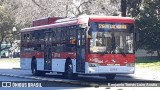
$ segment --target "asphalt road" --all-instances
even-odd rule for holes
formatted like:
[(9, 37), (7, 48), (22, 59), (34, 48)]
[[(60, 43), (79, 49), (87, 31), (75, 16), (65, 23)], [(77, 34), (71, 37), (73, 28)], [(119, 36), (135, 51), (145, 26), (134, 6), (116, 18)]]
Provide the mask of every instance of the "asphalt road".
[[(45, 90), (43, 89), (48, 90), (60, 90), (71, 89), (75, 90), (73, 89), (85, 89), (85, 87), (82, 87), (75, 85), (62, 83), (52, 82), (49, 83), (50, 85), (51, 83), (52, 87), (43, 87), (43, 85), (48, 84), (48, 83), (40, 80), (29, 79), (21, 78), (12, 77), (4, 76), (0, 76), (0, 83), (1, 85), (0, 90), (23, 90), (21, 89), (26, 90)], [(32, 88), (31, 83), (38, 83), (37, 86), (33, 87)], [(9, 83), (11, 83), (11, 88), (10, 86), (8, 87), (9, 86), (4, 86), (6, 82)], [(19, 85), (18, 87), (18, 83), (21, 83), (26, 85), (27, 86)], [(3, 82), (3, 86), (2, 84)]]
[[(160, 90), (160, 87), (84, 87), (75, 85), (65, 84), (67, 83), (62, 83), (52, 82), (52, 87), (24, 87), (26, 88), (18, 87), (10, 87), (12, 88), (8, 87), (0, 87), (0, 90), (143, 90), (141, 89), (148, 90), (152, 90), (150, 89), (155, 90)], [(22, 83), (31, 82), (37, 83), (37, 82), (39, 83), (40, 82), (42, 83), (43, 81), (42, 80), (38, 80), (30, 79), (20, 78), (5, 76), (0, 76), (0, 82), (2, 83), (1, 81), (5, 82), (6, 81), (16, 82), (17, 81)], [(47, 75), (47, 77), (50, 77), (50, 75)], [(59, 77), (58, 75), (57, 77)]]
[[(51, 86), (53, 87), (47, 87), (29, 88), (23, 88), (23, 90), (60, 90), (80, 90), (84, 89), (93, 90), (97, 89), (100, 90), (104, 89), (105, 90), (140, 90), (144, 89), (146, 90), (150, 90), (153, 88), (151, 87), (145, 87), (141, 88), (133, 87), (106, 87), (106, 84), (111, 83), (111, 81), (106, 80), (105, 77), (95, 76), (85, 76), (79, 75), (78, 79), (77, 80), (73, 80), (63, 79), (61, 75), (53, 74), (48, 74), (44, 77), (38, 77), (32, 76), (31, 72), (30, 70), (12, 69), (13, 68), (18, 68), (19, 66), (15, 64), (11, 66), (12, 62), (10, 65), (8, 63), (4, 64), (0, 63), (0, 81), (37, 81), (43, 82), (46, 81), (50, 81), (52, 82)], [(136, 68), (135, 73), (135, 74), (124, 75), (122, 74), (118, 74), (113, 82), (119, 83), (120, 82), (140, 82), (144, 81), (145, 82), (156, 81), (160, 81), (160, 76), (159, 78), (160, 72), (151, 71), (147, 69), (142, 69)], [(15, 88), (0, 88), (0, 90), (19, 90), (17, 89), (22, 90), (22, 88), (17, 88), (13, 87)], [(160, 90), (160, 87), (154, 87), (154, 89), (152, 90)], [(85, 86), (92, 86), (90, 87), (83, 87)]]
[[(141, 89), (150, 90), (153, 88), (155, 88), (152, 90), (160, 90), (160, 87), (139, 87), (141, 88), (133, 87), (110, 87), (104, 86), (109, 83), (111, 82), (107, 80), (103, 77), (95, 76), (81, 76), (80, 74), (77, 80), (74, 80), (62, 79), (62, 75), (48, 74), (44, 77), (36, 77), (31, 75), (31, 71), (29, 70), (11, 69), (0, 69), (0, 81), (23, 81), (21, 82), (30, 81), (28, 82), (32, 81), (41, 82), (47, 81), (51, 81), (52, 84), (50, 85), (53, 87), (45, 87), (27, 88), (16, 88), (18, 87), (10, 88), (0, 88), (0, 90), (34, 90), (68, 90), (92, 90), (90, 89), (95, 90), (143, 90)], [(142, 79), (138, 78), (133, 75), (119, 75), (115, 78), (114, 82), (118, 82), (129, 81), (137, 81), (135, 82), (143, 81), (147, 82), (150, 81), (154, 81), (156, 80), (152, 80)], [(91, 87), (84, 87), (85, 85), (89, 86)]]
[[(114, 81), (160, 81), (159, 79), (150, 78), (148, 75), (142, 75), (144, 76), (140, 75), (142, 76), (135, 74), (117, 74), (117, 75)], [(21, 76), (26, 76), (33, 77), (31, 73), (31, 70), (27, 70), (15, 69), (0, 69), (0, 73), (3, 74), (9, 74)], [(94, 81), (98, 82), (97, 81), (105, 82), (108, 81), (104, 78), (106, 77), (98, 76), (85, 76), (79, 75), (78, 80), (83, 81), (94, 82)], [(52, 78), (58, 79), (62, 79), (62, 77), (59, 73), (58, 75), (53, 73), (49, 74), (48, 74), (44, 77), (42, 78), (49, 78), (54, 79)], [(153, 74), (152, 72), (151, 74)]]

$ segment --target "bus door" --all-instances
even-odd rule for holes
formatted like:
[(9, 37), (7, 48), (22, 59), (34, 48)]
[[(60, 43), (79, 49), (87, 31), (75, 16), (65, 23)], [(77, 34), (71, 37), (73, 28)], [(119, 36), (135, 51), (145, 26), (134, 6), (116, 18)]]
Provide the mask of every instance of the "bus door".
[(52, 32), (45, 32), (45, 39), (44, 52), (44, 70), (51, 70), (52, 68), (52, 47), (51, 49), (52, 45)]
[(77, 44), (76, 48), (77, 46), (76, 51), (76, 72), (84, 73), (85, 71), (85, 50), (86, 52), (85, 45), (85, 39), (86, 35), (85, 34), (85, 30), (83, 29), (78, 29), (76, 33), (76, 46)]

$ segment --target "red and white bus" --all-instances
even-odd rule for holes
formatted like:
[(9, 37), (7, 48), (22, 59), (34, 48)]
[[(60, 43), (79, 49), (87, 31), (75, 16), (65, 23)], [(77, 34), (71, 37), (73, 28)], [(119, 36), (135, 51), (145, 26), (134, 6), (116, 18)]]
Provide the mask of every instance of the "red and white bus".
[[(33, 27), (27, 28), (21, 30), (21, 54), (20, 52), (21, 68), (24, 69), (31, 69), (33, 75), (45, 75), (45, 73), (55, 72), (60, 73), (66, 78), (73, 79), (79, 74), (86, 75), (98, 75), (105, 76), (109, 80), (113, 80), (117, 74), (133, 74), (135, 70), (135, 36), (134, 23), (134, 19), (129, 17), (109, 16), (83, 16), (83, 15), (76, 18), (72, 18), (54, 19), (54, 22), (47, 24), (42, 21), (35, 21)], [(39, 23), (45, 24), (43, 25)]]

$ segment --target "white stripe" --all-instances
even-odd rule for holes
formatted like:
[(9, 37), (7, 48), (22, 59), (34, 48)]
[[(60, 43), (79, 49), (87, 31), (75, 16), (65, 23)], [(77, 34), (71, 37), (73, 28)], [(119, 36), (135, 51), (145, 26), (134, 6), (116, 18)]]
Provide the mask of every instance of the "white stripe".
[[(59, 72), (64, 72), (65, 70), (65, 65), (66, 59), (52, 59), (52, 71)], [(31, 59), (33, 58), (20, 58), (20, 65), (22, 69), (31, 69)], [(44, 70), (44, 59), (42, 58), (38, 58), (36, 59), (37, 61), (37, 70)], [(77, 72), (76, 71), (76, 60), (74, 59), (72, 59), (73, 69), (73, 73)]]
[(65, 63), (66, 59), (52, 59), (52, 71), (60, 72), (64, 72)]
[(84, 73), (88, 74), (92, 74), (105, 73), (126, 73), (130, 74), (134, 73), (135, 69), (135, 67), (119, 66), (104, 66), (90, 67), (88, 66), (88, 62), (86, 62), (85, 69), (86, 72)]
[(20, 65), (21, 69), (31, 69), (31, 58), (20, 58)]
[(35, 59), (37, 60), (37, 70), (44, 70), (44, 59), (40, 58)]

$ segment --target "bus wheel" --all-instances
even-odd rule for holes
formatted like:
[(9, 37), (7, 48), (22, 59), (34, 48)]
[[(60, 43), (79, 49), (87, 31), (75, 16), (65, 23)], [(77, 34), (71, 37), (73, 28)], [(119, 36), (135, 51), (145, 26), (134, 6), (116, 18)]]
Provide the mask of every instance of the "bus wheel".
[(31, 67), (32, 73), (34, 76), (43, 76), (47, 73), (43, 71), (38, 71), (37, 68), (37, 64), (35, 59), (33, 59), (31, 63)]
[(106, 77), (107, 80), (114, 80), (116, 76), (116, 74), (107, 74)]
[(32, 73), (34, 76), (37, 76), (38, 74), (36, 61), (34, 58), (31, 63), (31, 67)]
[(65, 72), (65, 77), (69, 79), (76, 79), (77, 78), (77, 74), (74, 74), (73, 71), (73, 66), (71, 60), (67, 62)]

